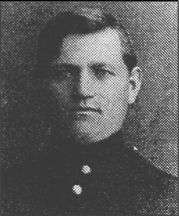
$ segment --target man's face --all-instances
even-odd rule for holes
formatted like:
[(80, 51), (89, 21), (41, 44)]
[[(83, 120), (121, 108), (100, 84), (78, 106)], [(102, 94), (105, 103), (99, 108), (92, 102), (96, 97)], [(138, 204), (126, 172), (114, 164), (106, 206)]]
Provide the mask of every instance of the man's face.
[(86, 35), (73, 35), (65, 37), (62, 44), (61, 50), (57, 58), (52, 60), (50, 66), (51, 79), (48, 84), (51, 91), (57, 103), (58, 107), (66, 118), (68, 122), (70, 133), (78, 140), (84, 142), (95, 142), (103, 139), (118, 131), (121, 127), (127, 110), (129, 93), (129, 78), (127, 68), (122, 59), (122, 50), (121, 43), (117, 30), (107, 29), (103, 31)]

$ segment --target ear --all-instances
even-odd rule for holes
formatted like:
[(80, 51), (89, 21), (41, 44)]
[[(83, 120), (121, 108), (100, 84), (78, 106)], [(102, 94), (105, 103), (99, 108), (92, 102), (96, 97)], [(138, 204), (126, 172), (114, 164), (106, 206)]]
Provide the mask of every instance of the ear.
[(134, 67), (132, 71), (131, 72), (129, 79), (129, 94), (128, 103), (130, 104), (134, 103), (139, 92), (141, 86), (142, 76), (142, 72), (140, 68), (138, 67)]

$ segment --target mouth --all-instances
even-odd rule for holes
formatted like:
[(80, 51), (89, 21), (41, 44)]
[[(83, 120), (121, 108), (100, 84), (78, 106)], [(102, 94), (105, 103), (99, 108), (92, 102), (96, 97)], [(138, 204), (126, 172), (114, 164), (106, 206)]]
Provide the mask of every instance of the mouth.
[(75, 108), (71, 111), (74, 112), (76, 114), (81, 114), (79, 113), (84, 114), (97, 113), (101, 114), (101, 110), (99, 109), (88, 107), (82, 107), (80, 106)]

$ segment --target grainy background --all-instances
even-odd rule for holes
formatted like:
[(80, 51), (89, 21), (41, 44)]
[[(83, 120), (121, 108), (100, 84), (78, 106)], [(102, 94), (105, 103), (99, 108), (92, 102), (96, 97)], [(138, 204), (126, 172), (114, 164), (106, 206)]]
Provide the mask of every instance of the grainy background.
[[(177, 2), (66, 2), (48, 1), (22, 2), (18, 1), (14, 2), (1, 2), (2, 9), (1, 14), (1, 77), (29, 73), (34, 69), (36, 44), (39, 32), (48, 20), (55, 15), (61, 10), (71, 8), (75, 5), (90, 5), (101, 4), (121, 19), (124, 25), (130, 33), (134, 41), (134, 45), (139, 60), (139, 64), (143, 71), (143, 85), (139, 96), (139, 100), (137, 106), (137, 112), (131, 112), (131, 117), (127, 126), (127, 130), (129, 143), (133, 143), (144, 156), (152, 161), (157, 166), (170, 173), (177, 175), (177, 84), (177, 12)], [(0, 86), (1, 104), (1, 108), (6, 109), (6, 96), (3, 87), (4, 79), (1, 79)], [(9, 144), (2, 142), (0, 148), (3, 149)], [(0, 127), (3, 133), (3, 123)], [(135, 117), (138, 120), (136, 125)]]

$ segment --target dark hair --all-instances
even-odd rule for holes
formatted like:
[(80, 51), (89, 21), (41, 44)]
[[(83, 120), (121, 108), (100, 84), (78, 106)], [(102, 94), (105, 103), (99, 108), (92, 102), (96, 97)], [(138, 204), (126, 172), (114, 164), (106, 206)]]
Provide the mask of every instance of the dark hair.
[[(45, 28), (40, 33), (38, 41), (38, 52), (37, 50), (38, 69), (33, 71), (30, 75), (30, 83), (29, 80), (29, 76), (22, 79), (16, 78), (14, 81), (16, 88), (12, 86), (13, 80), (8, 82), (9, 99), (10, 97), (8, 109), (6, 109), (7, 115), (7, 134), (9, 146), (8, 160), (12, 160), (12, 164), (20, 162), (27, 158), (35, 157), (39, 158), (37, 152), (45, 151), (52, 146), (55, 148), (59, 148), (59, 142), (54, 141), (56, 136), (59, 140), (60, 130), (64, 136), (65, 131), (58, 128), (65, 126), (55, 117), (60, 115), (60, 110), (56, 107), (48, 89), (47, 89), (45, 85), (40, 85), (47, 71), (46, 68), (48, 65), (48, 61), (59, 52), (59, 43), (61, 43), (64, 37), (71, 34), (86, 34), (104, 30), (104, 29), (108, 28), (118, 29), (123, 45), (123, 57), (124, 61), (127, 66), (129, 71), (138, 63), (134, 52), (132, 48), (132, 44), (126, 31), (119, 21), (116, 20), (112, 15), (105, 13), (100, 8), (84, 8), (82, 9), (70, 12), (64, 12), (59, 14), (49, 21)], [(53, 140), (53, 145), (50, 144)]]
[(123, 26), (120, 21), (115, 18), (114, 16), (109, 13), (104, 12), (101, 8), (96, 8), (84, 7), (86, 8), (81, 8), (74, 11), (70, 11), (62, 12), (58, 14), (48, 22), (46, 26), (41, 32), (38, 39), (37, 59), (38, 69), (35, 76), (42, 78), (45, 76), (46, 69), (48, 65), (49, 60), (56, 55), (64, 37), (68, 35), (72, 35), (74, 34), (79, 35), (93, 33), (103, 30), (107, 28), (117, 29), (122, 42), (123, 52), (123, 58), (124, 62), (128, 69), (129, 73), (130, 73), (137, 63), (137, 58), (134, 51), (132, 47), (132, 43), (126, 30)]

